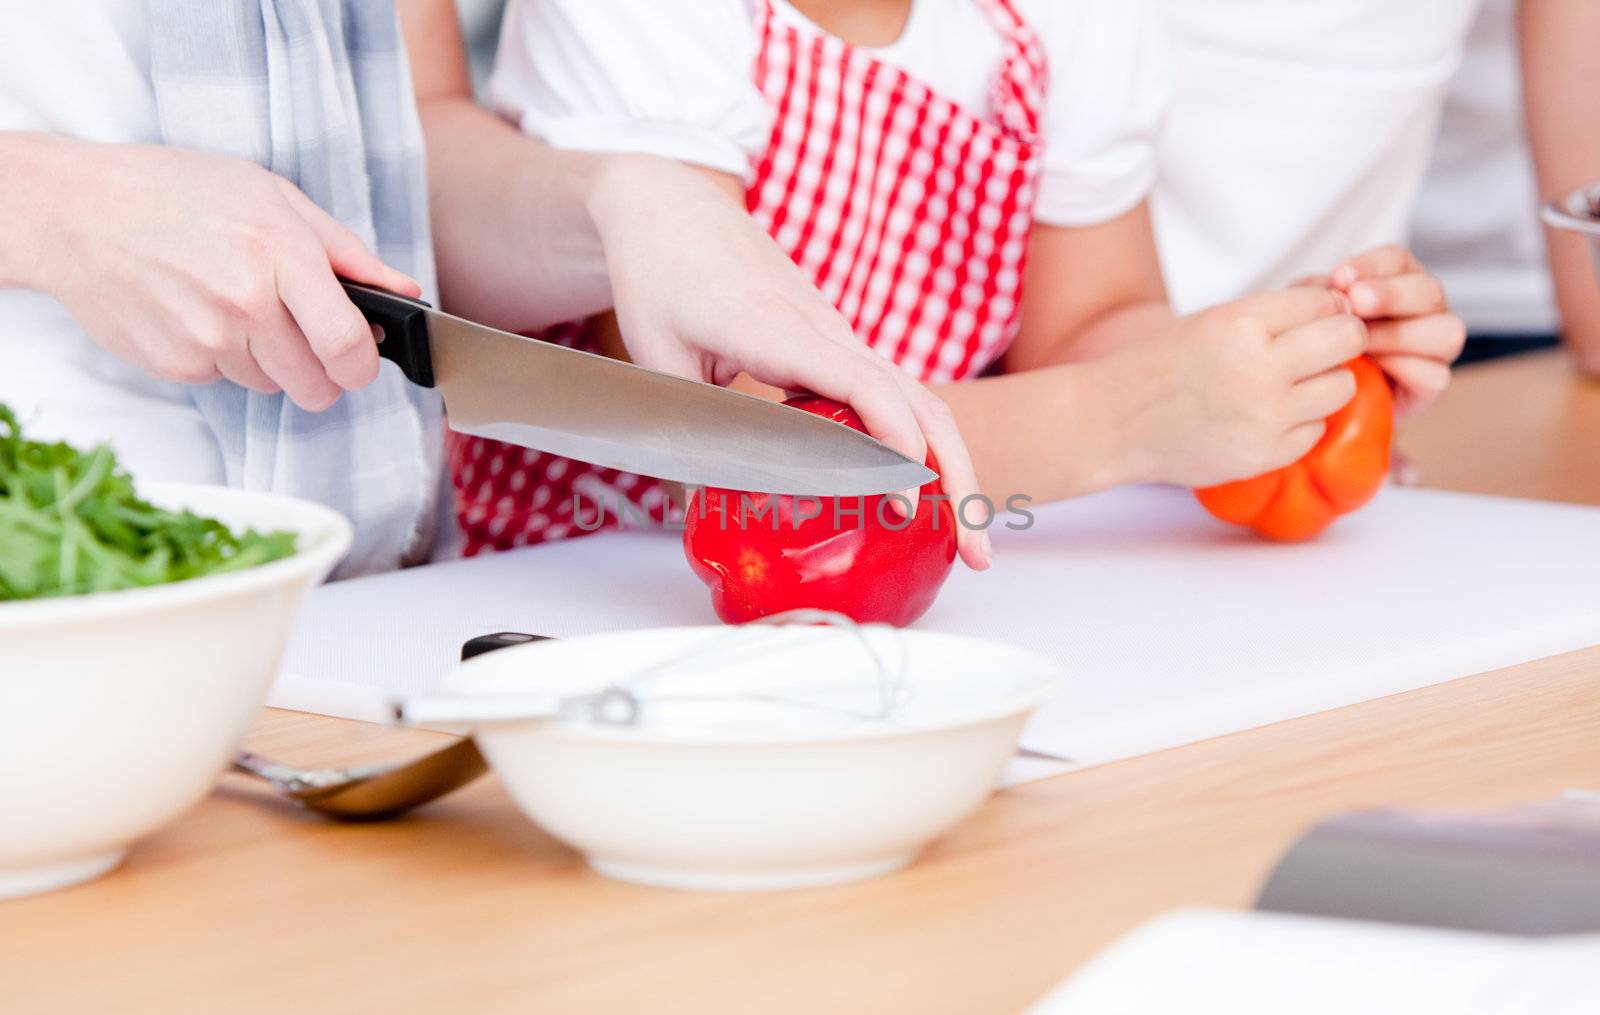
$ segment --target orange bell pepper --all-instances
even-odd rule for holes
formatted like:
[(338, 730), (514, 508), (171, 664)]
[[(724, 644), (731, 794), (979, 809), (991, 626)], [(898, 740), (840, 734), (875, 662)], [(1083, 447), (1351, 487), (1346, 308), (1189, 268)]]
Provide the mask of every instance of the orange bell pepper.
[(1354, 372), (1358, 387), (1352, 400), (1328, 419), (1325, 435), (1302, 459), (1286, 467), (1260, 476), (1195, 491), (1199, 502), (1218, 519), (1248, 527), (1266, 538), (1285, 541), (1309, 540), (1321, 533), (1339, 516), (1361, 508), (1377, 494), (1389, 470), (1393, 425), (1393, 402), (1389, 385), (1380, 368), (1364, 356), (1345, 365)]

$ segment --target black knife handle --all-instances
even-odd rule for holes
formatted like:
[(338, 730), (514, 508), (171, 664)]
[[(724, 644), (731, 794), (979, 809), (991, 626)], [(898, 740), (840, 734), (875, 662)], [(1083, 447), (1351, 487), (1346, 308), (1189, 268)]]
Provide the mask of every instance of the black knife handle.
[(379, 355), (396, 363), (408, 380), (417, 385), (430, 388), (435, 386), (426, 316), (432, 305), (425, 302), (375, 287), (340, 279), (346, 293), (368, 322), (381, 328), (384, 335), (378, 346)]
[(551, 640), (549, 636), (535, 635), (516, 632), (500, 632), (474, 637), (462, 645), (461, 654), (461, 661), (504, 648), (545, 640)]

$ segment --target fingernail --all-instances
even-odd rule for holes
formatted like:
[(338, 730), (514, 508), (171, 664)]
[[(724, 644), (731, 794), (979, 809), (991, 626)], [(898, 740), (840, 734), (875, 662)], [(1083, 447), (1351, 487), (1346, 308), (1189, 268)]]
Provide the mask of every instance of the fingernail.
[(986, 529), (980, 533), (979, 547), (980, 553), (986, 565), (992, 565), (993, 559), (993, 550), (991, 537)]
[(1378, 309), (1378, 296), (1371, 285), (1361, 284), (1350, 289), (1349, 294), (1351, 302), (1357, 313), (1364, 316), (1375, 313)]
[(920, 488), (912, 488), (890, 496), (890, 504), (896, 512), (908, 520), (914, 519), (919, 502)]
[(1338, 287), (1348, 287), (1356, 281), (1356, 272), (1353, 266), (1346, 264), (1342, 264), (1334, 269), (1330, 277), (1332, 282)]

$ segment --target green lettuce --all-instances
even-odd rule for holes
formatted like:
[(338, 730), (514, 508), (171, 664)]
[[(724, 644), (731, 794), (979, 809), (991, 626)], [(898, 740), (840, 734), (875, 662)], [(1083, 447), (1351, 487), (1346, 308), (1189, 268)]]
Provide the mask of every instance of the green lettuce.
[(65, 444), (26, 440), (14, 412), (0, 402), (0, 601), (60, 596), (151, 586), (246, 568), (291, 555), (297, 547), (294, 532), (236, 533), (217, 520), (159, 508), (137, 497), (132, 481), (105, 444), (84, 452)]

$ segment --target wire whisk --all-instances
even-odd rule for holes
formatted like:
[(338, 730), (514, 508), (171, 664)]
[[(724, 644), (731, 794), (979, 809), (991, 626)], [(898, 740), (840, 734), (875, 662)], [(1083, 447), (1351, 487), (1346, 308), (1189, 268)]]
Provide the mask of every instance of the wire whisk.
[[(682, 650), (591, 692), (564, 696), (459, 694), (407, 699), (395, 706), (395, 719), (410, 724), (507, 721), (542, 718), (609, 726), (639, 726), (661, 712), (673, 712), (697, 725), (713, 724), (726, 729), (750, 726), (759, 721), (748, 709), (728, 714), (716, 707), (742, 703), (776, 711), (790, 710), (855, 722), (885, 721), (902, 712), (912, 701), (912, 685), (907, 672), (908, 656), (898, 629), (881, 624), (861, 625), (840, 614), (804, 608), (712, 633)], [(870, 664), (870, 674), (860, 677), (835, 674), (777, 686), (769, 679), (736, 670), (745, 663), (758, 663), (798, 647), (794, 640), (752, 639), (748, 630), (752, 627), (825, 627), (849, 632)]]

